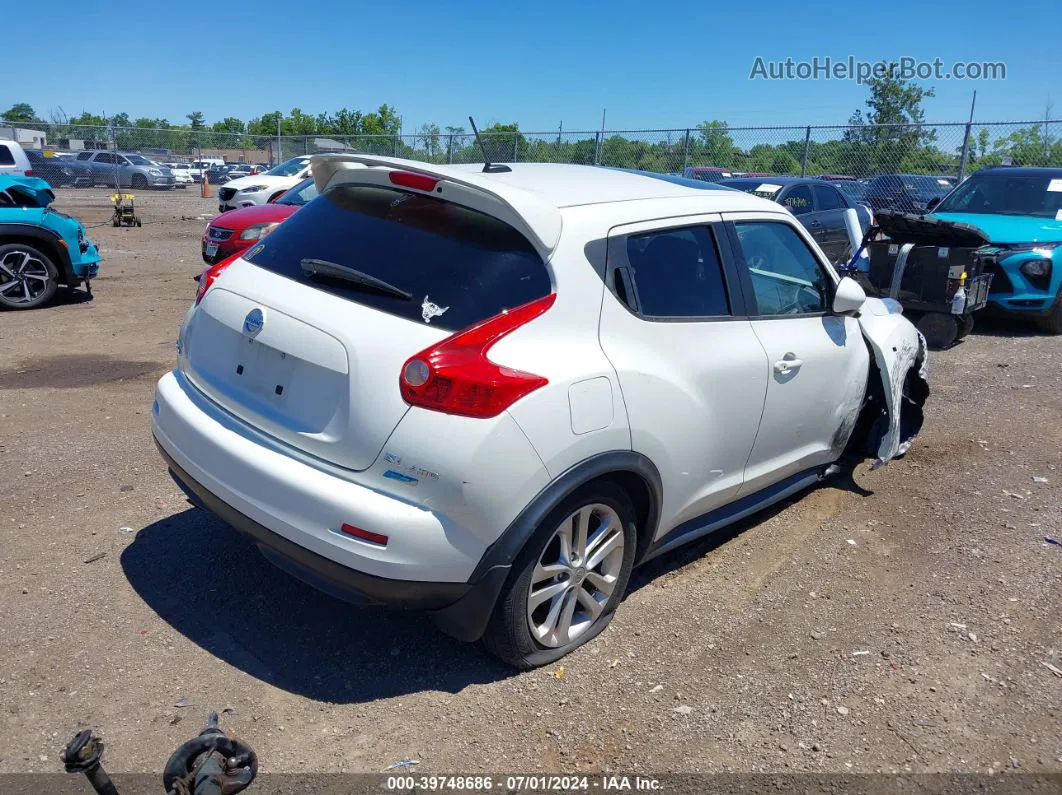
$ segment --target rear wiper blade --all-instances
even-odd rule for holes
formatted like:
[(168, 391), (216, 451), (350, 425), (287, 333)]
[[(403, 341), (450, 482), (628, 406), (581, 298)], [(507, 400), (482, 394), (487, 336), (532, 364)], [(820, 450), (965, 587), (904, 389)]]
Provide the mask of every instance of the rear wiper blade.
[(305, 258), (300, 261), (303, 272), (312, 276), (317, 275), (330, 278), (334, 278), (379, 290), (404, 300), (412, 300), (412, 294), (394, 285), (358, 270), (329, 261), (312, 258)]

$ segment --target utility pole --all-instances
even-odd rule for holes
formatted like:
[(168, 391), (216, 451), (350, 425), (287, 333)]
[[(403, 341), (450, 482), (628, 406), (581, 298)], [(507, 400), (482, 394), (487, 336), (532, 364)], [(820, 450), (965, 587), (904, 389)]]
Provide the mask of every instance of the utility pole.
[(281, 162), (282, 152), (281, 129), (281, 116), (280, 111), (277, 111), (277, 161), (275, 165), (279, 165)]
[(958, 180), (961, 184), (965, 176), (965, 173), (969, 151), (976, 98), (976, 90), (974, 90), (971, 105), (970, 113), (968, 122), (965, 128), (964, 139), (961, 150), (958, 176)]

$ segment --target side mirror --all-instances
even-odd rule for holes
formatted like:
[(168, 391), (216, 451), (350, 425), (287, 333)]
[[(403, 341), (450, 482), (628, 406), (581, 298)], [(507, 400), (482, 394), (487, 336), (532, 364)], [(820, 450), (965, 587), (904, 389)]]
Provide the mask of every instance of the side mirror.
[(926, 212), (930, 212), (934, 209), (939, 205), (941, 201), (941, 197), (932, 197), (927, 204), (926, 208)]
[(851, 277), (843, 277), (838, 284), (834, 296), (832, 308), (833, 313), (840, 315), (850, 314), (859, 311), (865, 302), (867, 297), (863, 288)]

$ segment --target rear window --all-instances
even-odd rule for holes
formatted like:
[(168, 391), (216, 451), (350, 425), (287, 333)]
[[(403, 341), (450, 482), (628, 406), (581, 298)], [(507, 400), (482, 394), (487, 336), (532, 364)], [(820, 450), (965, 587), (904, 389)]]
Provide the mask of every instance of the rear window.
[(9, 148), (5, 145), (0, 145), (0, 165), (14, 165), (14, 158)]
[[(544, 262), (527, 239), (512, 227), (492, 216), (433, 197), (373, 186), (340, 186), (308, 203), (249, 252), (244, 258), (257, 266), (356, 303), (449, 331), (459, 330), (551, 293), (551, 282)], [(385, 288), (329, 275), (338, 269), (363, 282), (378, 281), (409, 294), (406, 299)]]

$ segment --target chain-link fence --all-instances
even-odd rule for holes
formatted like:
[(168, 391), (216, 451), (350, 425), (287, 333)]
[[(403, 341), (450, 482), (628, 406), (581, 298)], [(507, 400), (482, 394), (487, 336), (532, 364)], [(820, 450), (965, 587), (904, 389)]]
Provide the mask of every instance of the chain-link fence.
[[(542, 162), (591, 164), (687, 175), (713, 180), (729, 175), (832, 175), (864, 178), (893, 172), (961, 177), (989, 164), (1062, 166), (1062, 120), (902, 125), (767, 127), (731, 127), (717, 122), (690, 128), (655, 130), (560, 132), (482, 132), (483, 147), (492, 162)], [(188, 162), (215, 157), (227, 162), (272, 165), (294, 157), (323, 152), (362, 152), (440, 163), (484, 162), (484, 154), (471, 134), (465, 132), (441, 133), (435, 127), (413, 135), (346, 136), (326, 133), (296, 136), (272, 136), (178, 128), (94, 126), (41, 122), (0, 122), (0, 136), (19, 140), (24, 146), (74, 152), (97, 149), (137, 152), (157, 162)]]

